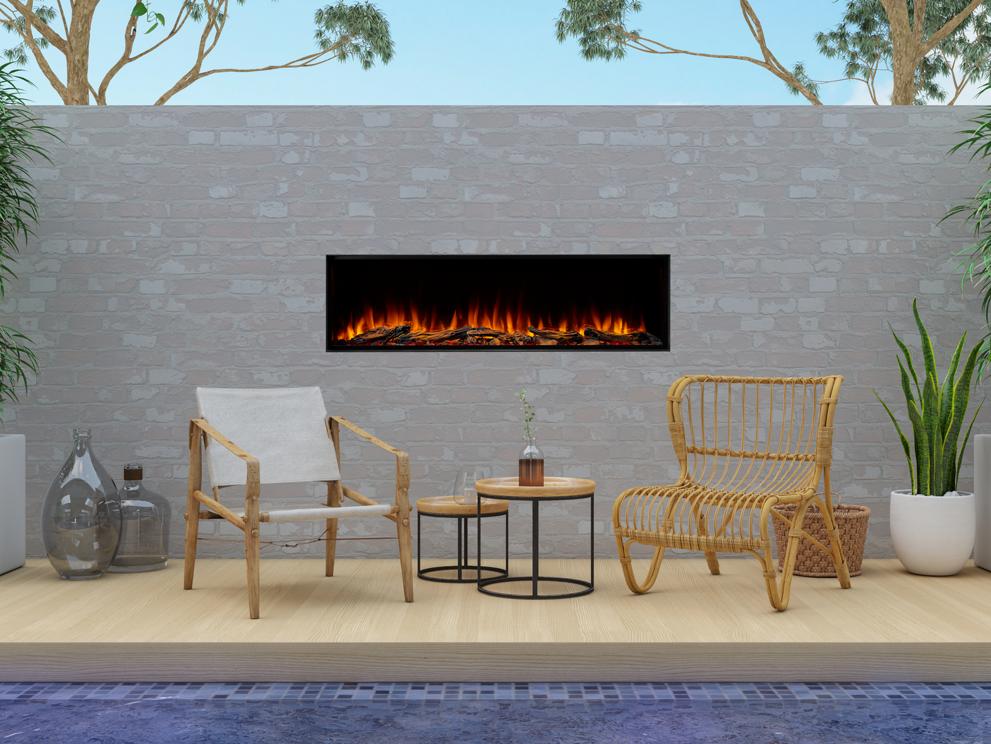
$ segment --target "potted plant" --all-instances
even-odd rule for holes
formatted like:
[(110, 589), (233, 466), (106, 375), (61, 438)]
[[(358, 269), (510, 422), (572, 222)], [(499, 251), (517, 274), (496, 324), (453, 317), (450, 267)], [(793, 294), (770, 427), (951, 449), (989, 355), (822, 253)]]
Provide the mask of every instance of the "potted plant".
[[(0, 307), (2, 307), (9, 282), (15, 278), (14, 260), (20, 246), (31, 233), (38, 216), (34, 190), (27, 169), (28, 163), (37, 156), (48, 161), (47, 153), (34, 141), (38, 134), (54, 135), (53, 131), (39, 123), (26, 107), (18, 86), (27, 82), (11, 64), (0, 64)], [(23, 565), (25, 557), (25, 435), (4, 432), (0, 428), (0, 574)], [(0, 322), (0, 427), (4, 418), (4, 404), (17, 401), (19, 393), (26, 389), (30, 376), (38, 374), (37, 360), (27, 337), (15, 327)]]
[(892, 333), (902, 355), (898, 360), (901, 387), (905, 399), (912, 438), (910, 442), (890, 407), (875, 393), (896, 428), (909, 467), (910, 489), (891, 491), (890, 526), (896, 555), (909, 572), (934, 576), (953, 575), (961, 570), (973, 551), (975, 535), (975, 507), (973, 494), (957, 491), (957, 478), (974, 422), (983, 403), (979, 404), (964, 431), (963, 427), (970, 401), (970, 385), (981, 347), (980, 342), (968, 354), (960, 371), (961, 359), (966, 341), (966, 332), (959, 340), (942, 381), (938, 377), (934, 348), (918, 310), (917, 301), (913, 301), (912, 309), (921, 344), (923, 379), (919, 378), (909, 349), (892, 328)]

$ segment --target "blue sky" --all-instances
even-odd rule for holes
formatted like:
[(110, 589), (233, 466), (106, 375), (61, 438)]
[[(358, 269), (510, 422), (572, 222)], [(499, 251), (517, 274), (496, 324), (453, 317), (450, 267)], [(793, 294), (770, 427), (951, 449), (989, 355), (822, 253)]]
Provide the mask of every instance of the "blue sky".
[[(632, 54), (622, 61), (583, 61), (573, 40), (559, 45), (554, 36), (554, 21), (565, 0), (377, 0), (376, 4), (389, 19), (397, 53), (391, 64), (364, 71), (355, 64), (330, 63), (315, 69), (215, 76), (198, 82), (171, 100), (173, 104), (428, 104), (785, 104), (806, 105), (804, 100), (790, 95), (778, 78), (748, 63), (674, 56), (660, 57)], [(313, 12), (329, 0), (249, 0), (245, 6), (235, 8), (212, 62), (219, 65), (251, 66), (285, 61), (313, 49)], [(696, 1), (647, 0), (634, 25), (644, 33), (688, 49), (711, 52), (757, 54), (756, 45), (744, 28), (736, 0)], [(838, 23), (845, 2), (826, 0), (754, 0), (772, 50), (787, 65), (803, 60), (815, 78), (828, 79), (840, 76), (839, 66), (816, 53), (813, 35)], [(197, 34), (188, 27), (182, 36), (120, 74), (110, 90), (110, 104), (150, 104), (189, 66)], [(92, 67), (98, 79), (119, 53), (130, 0), (104, 0), (97, 13), (92, 49)], [(868, 103), (858, 84), (844, 82), (825, 87), (822, 98), (828, 103)], [(28, 95), (36, 104), (61, 102), (33, 65), (28, 72), (38, 87)], [(151, 6), (173, 20), (180, 0), (154, 0)], [(138, 48), (158, 37), (158, 31), (139, 39)]]

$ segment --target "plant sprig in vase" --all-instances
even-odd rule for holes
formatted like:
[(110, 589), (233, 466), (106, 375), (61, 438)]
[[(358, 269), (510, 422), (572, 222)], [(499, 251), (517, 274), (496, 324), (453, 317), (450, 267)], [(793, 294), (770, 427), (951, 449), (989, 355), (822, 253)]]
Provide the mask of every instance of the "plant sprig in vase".
[(535, 411), (533, 405), (528, 401), (526, 388), (517, 393), (522, 405), (522, 431), (525, 444), (519, 456), (519, 486), (535, 486), (539, 487), (544, 485), (544, 459), (543, 454), (536, 444), (534, 429)]

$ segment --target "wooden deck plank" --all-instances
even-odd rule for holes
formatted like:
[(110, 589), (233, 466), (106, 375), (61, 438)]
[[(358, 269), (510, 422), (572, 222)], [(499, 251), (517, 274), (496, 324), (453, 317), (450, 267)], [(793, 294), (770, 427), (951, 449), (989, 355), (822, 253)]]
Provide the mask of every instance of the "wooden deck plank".
[[(710, 577), (702, 560), (666, 560), (655, 591), (636, 597), (626, 590), (616, 560), (598, 560), (594, 595), (562, 601), (512, 601), (478, 595), (473, 586), (415, 582), (416, 602), (404, 604), (398, 561), (340, 560), (334, 578), (324, 578), (322, 560), (263, 560), (261, 620), (248, 620), (243, 561), (199, 560), (194, 591), (182, 591), (181, 561), (152, 574), (117, 574), (86, 582), (60, 581), (45, 561), (30, 561), (27, 567), (0, 577), (0, 680), (188, 680), (349, 680), (609, 681), (746, 680), (991, 680), (991, 574), (971, 567), (955, 578), (930, 578), (907, 575), (895, 561), (869, 561), (849, 592), (830, 580), (796, 578), (791, 609), (777, 614), (768, 605), (755, 560), (722, 560), (723, 575)], [(585, 561), (545, 561), (547, 571), (582, 576)], [(511, 566), (525, 572), (525, 560)]]

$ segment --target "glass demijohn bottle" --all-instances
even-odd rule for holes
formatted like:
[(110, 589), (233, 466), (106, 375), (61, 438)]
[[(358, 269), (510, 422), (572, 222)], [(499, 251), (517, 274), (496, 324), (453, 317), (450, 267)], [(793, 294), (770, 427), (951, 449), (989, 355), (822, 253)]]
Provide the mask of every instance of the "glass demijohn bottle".
[(167, 566), (171, 507), (163, 497), (147, 489), (143, 483), (143, 467), (139, 464), (127, 464), (124, 469), (124, 482), (120, 495), (122, 526), (118, 550), (108, 571), (113, 572), (143, 572), (163, 569)]
[(47, 556), (60, 577), (67, 579), (88, 579), (100, 577), (110, 564), (117, 548), (121, 524), (120, 504), (115, 483), (93, 454), (90, 443), (90, 429), (77, 428), (73, 430), (74, 443), (72, 451), (52, 483), (43, 506), (43, 539)]

